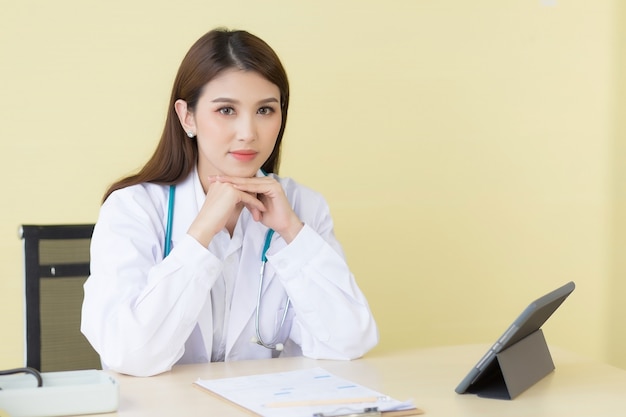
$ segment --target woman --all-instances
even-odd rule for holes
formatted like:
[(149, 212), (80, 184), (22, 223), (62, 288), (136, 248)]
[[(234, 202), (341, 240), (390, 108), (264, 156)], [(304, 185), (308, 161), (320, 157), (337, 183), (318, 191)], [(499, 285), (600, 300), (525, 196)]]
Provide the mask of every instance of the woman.
[(366, 299), (357, 286), (334, 235), (328, 206), (319, 194), (290, 180), (276, 176), (289, 102), (288, 78), (275, 52), (261, 39), (244, 31), (216, 30), (207, 33), (193, 45), (181, 63), (173, 88), (163, 134), (155, 152), (139, 173), (114, 183), (106, 193), (91, 243), (91, 275), (85, 285), (81, 330), (100, 355), (104, 366), (124, 374), (146, 376), (168, 371), (174, 364), (304, 355), (313, 358), (356, 359), (377, 344), (378, 332)]

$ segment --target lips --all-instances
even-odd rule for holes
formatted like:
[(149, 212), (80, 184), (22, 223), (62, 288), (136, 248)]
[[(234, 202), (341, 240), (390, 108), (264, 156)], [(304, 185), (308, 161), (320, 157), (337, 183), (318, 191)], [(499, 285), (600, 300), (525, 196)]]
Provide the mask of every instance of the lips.
[(255, 158), (257, 154), (257, 152), (252, 150), (236, 150), (230, 152), (231, 156), (240, 161), (249, 161)]

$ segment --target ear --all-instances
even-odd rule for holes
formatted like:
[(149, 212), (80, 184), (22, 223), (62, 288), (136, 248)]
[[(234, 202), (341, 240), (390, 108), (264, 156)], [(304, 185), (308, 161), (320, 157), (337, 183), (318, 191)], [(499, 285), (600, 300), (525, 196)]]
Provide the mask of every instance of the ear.
[(185, 132), (191, 132), (195, 136), (197, 133), (194, 114), (189, 110), (186, 101), (179, 99), (175, 102), (174, 106), (180, 122)]

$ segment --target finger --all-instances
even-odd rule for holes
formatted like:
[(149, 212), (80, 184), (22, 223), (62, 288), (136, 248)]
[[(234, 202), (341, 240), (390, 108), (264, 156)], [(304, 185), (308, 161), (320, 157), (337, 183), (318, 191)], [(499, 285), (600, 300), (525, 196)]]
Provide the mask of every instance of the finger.
[(240, 200), (250, 211), (255, 210), (259, 212), (265, 212), (266, 208), (263, 202), (248, 193), (243, 192)]
[(255, 208), (251, 207), (247, 207), (253, 218), (255, 222), (260, 222), (262, 218), (262, 213), (258, 210)]
[(255, 184), (270, 184), (276, 182), (276, 180), (270, 177), (240, 177), (218, 176), (214, 176), (216, 177), (211, 177), (213, 182), (221, 182), (228, 183), (241, 186)]
[(208, 176), (207, 179), (209, 183), (224, 182), (226, 181), (221, 181), (219, 176)]
[(237, 183), (238, 184), (233, 183), (232, 186), (237, 189), (245, 192), (252, 193), (259, 195), (263, 194), (268, 195), (274, 195), (282, 189), (279, 183), (273, 180), (269, 181), (256, 181)]

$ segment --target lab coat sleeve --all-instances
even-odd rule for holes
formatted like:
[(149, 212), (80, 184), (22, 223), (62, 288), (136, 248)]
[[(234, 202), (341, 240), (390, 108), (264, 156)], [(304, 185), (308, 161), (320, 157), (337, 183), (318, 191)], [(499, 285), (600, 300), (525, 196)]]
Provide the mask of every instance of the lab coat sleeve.
[(290, 337), (301, 346), (303, 355), (316, 359), (354, 359), (362, 356), (378, 343), (378, 330), (369, 306), (346, 262), (340, 247), (334, 236), (331, 219), (325, 204), (316, 211), (318, 219), (312, 218), (311, 225), (307, 223), (291, 243), (277, 252), (268, 256), (268, 260), (275, 269), (278, 276), (292, 301), (295, 316)]
[(160, 202), (145, 189), (137, 186), (114, 192), (103, 205), (93, 234), (91, 246), (91, 274), (85, 284), (81, 329), (108, 368), (122, 373), (139, 376), (153, 375), (169, 370), (184, 352), (184, 344), (192, 331), (212, 285), (221, 269), (220, 261), (189, 235), (185, 235), (172, 250), (168, 257), (163, 260), (163, 210), (159, 208)]

